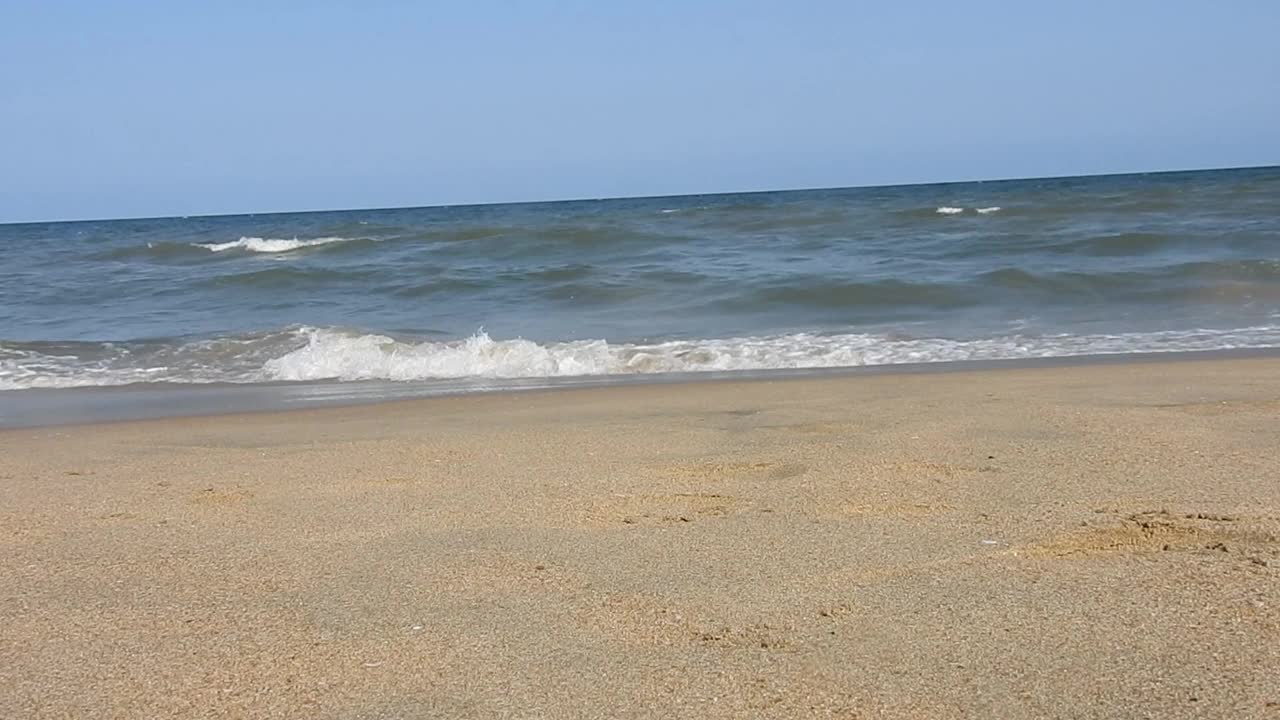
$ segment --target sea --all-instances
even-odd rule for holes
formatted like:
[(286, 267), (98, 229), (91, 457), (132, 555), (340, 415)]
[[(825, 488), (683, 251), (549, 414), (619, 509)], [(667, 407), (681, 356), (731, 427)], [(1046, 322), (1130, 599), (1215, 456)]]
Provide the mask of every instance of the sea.
[(172, 412), (174, 408), (231, 409), (270, 398), (286, 403), (494, 390), (871, 366), (1280, 347), (1280, 167), (1246, 169), (562, 202), (0, 225), (0, 425)]

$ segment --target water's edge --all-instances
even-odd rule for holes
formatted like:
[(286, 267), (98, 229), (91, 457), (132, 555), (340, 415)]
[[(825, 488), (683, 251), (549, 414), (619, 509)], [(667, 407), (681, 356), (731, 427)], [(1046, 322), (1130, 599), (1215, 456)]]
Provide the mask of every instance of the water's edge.
[(397, 382), (379, 381), (347, 382), (181, 385), (135, 385), (6, 391), (0, 409), (0, 430), (81, 425), (325, 408), (363, 406), (462, 395), (561, 392), (601, 387), (664, 386), (694, 383), (765, 382), (826, 378), (855, 378), (876, 375), (969, 372), (1108, 365), (1153, 364), (1198, 361), (1253, 359), (1280, 359), (1280, 348), (1246, 348), (1219, 350), (1083, 355), (1053, 357), (892, 364), (845, 367), (750, 371), (673, 373), (627, 376), (587, 376), (576, 378), (536, 378), (498, 382)]

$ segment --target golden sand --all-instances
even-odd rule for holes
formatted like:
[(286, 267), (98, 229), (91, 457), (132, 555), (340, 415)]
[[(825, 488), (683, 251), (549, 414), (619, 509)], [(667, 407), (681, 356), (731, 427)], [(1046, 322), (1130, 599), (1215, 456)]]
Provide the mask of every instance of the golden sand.
[(635, 718), (1280, 717), (1280, 360), (1250, 359), (606, 388), (420, 400), (361, 407), (0, 432), (0, 717)]

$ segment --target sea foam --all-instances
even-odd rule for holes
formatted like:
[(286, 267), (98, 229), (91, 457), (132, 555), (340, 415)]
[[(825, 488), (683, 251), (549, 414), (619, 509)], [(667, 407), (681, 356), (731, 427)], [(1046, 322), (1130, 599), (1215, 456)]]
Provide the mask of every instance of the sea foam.
[(540, 343), (525, 339), (494, 339), (483, 332), (455, 341), (422, 341), (334, 328), (296, 327), (260, 334), (161, 344), (103, 343), (58, 344), (54, 347), (0, 342), (0, 390), (125, 385), (139, 383), (252, 383), (276, 381), (355, 381), (502, 380), (647, 375), (651, 374), (809, 369), (934, 362), (1037, 358), (1081, 355), (1280, 347), (1280, 324), (1229, 329), (1074, 335), (1008, 335), (979, 339), (915, 338), (868, 333), (822, 334), (801, 333), (769, 336), (679, 340), (651, 343), (616, 343), (598, 339)]
[(902, 338), (866, 333), (824, 335), (804, 333), (762, 337), (684, 340), (645, 344), (611, 343), (597, 339), (543, 344), (523, 339), (494, 340), (483, 331), (461, 341), (406, 343), (384, 335), (354, 334), (328, 329), (306, 329), (307, 345), (264, 363), (263, 374), (268, 380), (387, 380), (398, 381), (469, 378), (500, 379), (827, 368), (912, 363), (1029, 358), (1099, 354), (1264, 347), (1280, 344), (1280, 325), (1224, 331), (1207, 330), (1099, 335), (1007, 336), (983, 339)]
[(222, 252), (232, 250), (240, 250), (259, 253), (281, 253), (304, 248), (352, 241), (354, 238), (332, 237), (326, 237), (303, 240), (297, 238), (289, 239), (250, 237), (242, 237), (238, 240), (222, 243), (192, 243), (193, 246), (204, 248), (213, 252)]
[[(935, 213), (943, 215), (956, 215), (966, 212), (966, 208), (954, 206), (942, 206), (935, 209)], [(990, 206), (986, 207), (972, 208), (976, 213), (984, 215), (995, 213), (1001, 211), (1003, 207), (997, 206)]]

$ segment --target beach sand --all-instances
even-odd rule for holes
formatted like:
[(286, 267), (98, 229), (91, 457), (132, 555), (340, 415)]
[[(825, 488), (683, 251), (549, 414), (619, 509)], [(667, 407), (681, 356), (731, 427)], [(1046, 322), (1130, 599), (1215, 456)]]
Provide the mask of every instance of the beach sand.
[(641, 717), (645, 718), (1280, 717), (1280, 360), (1263, 358), (634, 386), (414, 400), (371, 406), (6, 431), (0, 440), (0, 718), (294, 718)]

